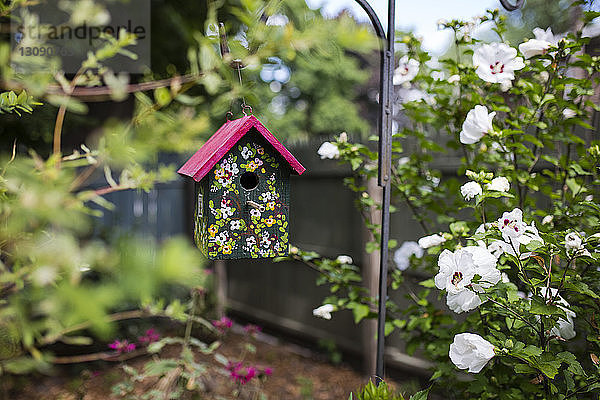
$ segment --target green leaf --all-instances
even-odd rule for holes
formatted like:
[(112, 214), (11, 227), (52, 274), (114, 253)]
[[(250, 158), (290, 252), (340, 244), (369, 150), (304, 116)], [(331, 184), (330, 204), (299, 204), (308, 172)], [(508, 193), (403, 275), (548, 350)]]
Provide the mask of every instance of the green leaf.
[(60, 341), (66, 344), (73, 345), (81, 345), (81, 346), (94, 344), (92, 338), (83, 336), (65, 336), (60, 339)]
[(378, 245), (375, 241), (371, 241), (367, 243), (365, 247), (367, 253), (370, 254), (377, 250), (378, 249)]
[(568, 280), (563, 284), (565, 289), (580, 293), (591, 297), (595, 299), (600, 299), (600, 296), (590, 289), (586, 283), (580, 281), (574, 280)]
[(543, 362), (545, 363), (541, 363), (537, 364), (537, 368), (546, 376), (551, 379), (552, 379), (558, 374), (559, 370), (559, 366), (556, 365), (556, 363), (550, 362)]
[(78, 114), (84, 114), (88, 111), (88, 107), (83, 103), (71, 97), (55, 95), (49, 95), (45, 98), (47, 98), (48, 102), (55, 106), (59, 107), (64, 105), (68, 111)]
[(523, 134), (525, 135), (522, 135), (523, 140), (527, 141), (541, 148), (544, 147), (542, 142), (539, 139), (532, 135), (528, 134)]
[(538, 298), (534, 298), (531, 305), (530, 312), (537, 315), (547, 315), (549, 316), (559, 314), (565, 314), (558, 306), (546, 304)]
[(0, 364), (3, 370), (13, 374), (25, 374), (33, 372), (33, 371), (42, 369), (46, 365), (43, 361), (37, 360), (31, 357), (22, 357), (14, 358), (7, 361), (2, 361)]
[(370, 310), (368, 306), (363, 304), (354, 302), (351, 302), (346, 306), (350, 309), (352, 309), (355, 323), (358, 323), (363, 319), (369, 314)]
[(362, 159), (360, 158), (354, 158), (350, 159), (351, 166), (353, 171), (357, 170), (362, 164)]
[(574, 375), (583, 376), (588, 376), (584, 370), (574, 354), (564, 351), (566, 352), (561, 352), (556, 355), (557, 358), (568, 365), (568, 371), (572, 372)]
[(429, 392), (431, 388), (431, 387), (424, 390), (420, 391), (416, 393), (412, 396), (411, 395), (410, 400), (426, 400), (428, 397)]
[(229, 361), (226, 357), (219, 353), (215, 353), (214, 356), (215, 360), (219, 363), (225, 366), (228, 365)]
[(518, 364), (514, 366), (515, 373), (526, 374), (538, 373), (538, 371), (534, 368), (528, 365), (524, 364)]
[(542, 242), (534, 240), (531, 241), (531, 242), (526, 245), (527, 250), (530, 251), (534, 251), (544, 246), (544, 245)]
[(148, 344), (147, 351), (150, 353), (156, 353), (160, 352), (163, 347), (164, 347), (166, 343), (162, 341), (157, 341), (159, 342), (154, 342), (149, 345)]
[(179, 364), (176, 359), (162, 359), (164, 360), (151, 361), (146, 364), (144, 368), (144, 374), (151, 376), (161, 376), (177, 367)]
[(384, 335), (387, 336), (393, 332), (395, 328), (394, 324), (393, 323), (388, 321), (388, 322), (385, 323), (385, 331)]
[(435, 282), (433, 278), (431, 278), (420, 282), (419, 285), (428, 288), (432, 288), (436, 287), (435, 284)]

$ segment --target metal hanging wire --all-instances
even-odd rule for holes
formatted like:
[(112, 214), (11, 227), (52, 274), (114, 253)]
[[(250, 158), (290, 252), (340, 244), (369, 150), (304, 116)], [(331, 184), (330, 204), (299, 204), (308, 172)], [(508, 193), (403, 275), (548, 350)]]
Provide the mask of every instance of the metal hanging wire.
[[(245, 98), (242, 93), (242, 101), (241, 108), (242, 112), (246, 117), (249, 113), (251, 116), (252, 112), (252, 107), (246, 103)], [(239, 81), (240, 87), (243, 92), (243, 84), (241, 70), (241, 62), (238, 62), (236, 67), (238, 74)]]
[[(219, 22), (219, 30), (220, 46), (221, 54), (222, 58), (225, 58), (227, 54), (230, 54), (230, 51), (227, 40), (227, 36), (224, 24)], [(240, 86), (240, 91), (241, 89), (243, 93), (243, 82), (242, 75), (241, 71), (244, 66), (240, 59), (235, 59), (230, 62), (230, 66), (237, 71), (238, 78)], [(253, 111), (251, 106), (246, 103), (245, 98), (242, 93), (241, 97), (242, 101), (240, 106), (242, 112), (244, 116), (251, 115)], [(234, 115), (232, 110), (235, 99), (232, 99), (229, 110), (226, 114), (226, 120), (229, 121)]]

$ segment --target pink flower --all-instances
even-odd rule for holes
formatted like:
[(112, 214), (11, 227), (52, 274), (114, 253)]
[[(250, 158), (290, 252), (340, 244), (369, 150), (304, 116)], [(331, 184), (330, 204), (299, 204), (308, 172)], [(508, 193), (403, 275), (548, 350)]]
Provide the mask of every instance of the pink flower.
[(263, 370), (264, 375), (269, 376), (271, 376), (273, 371), (272, 368), (268, 367)]
[(262, 328), (259, 326), (252, 324), (248, 324), (244, 327), (244, 331), (248, 334), (252, 336), (262, 331)]
[(157, 341), (160, 340), (160, 334), (158, 334), (154, 329), (150, 329), (145, 332), (145, 335), (139, 337), (138, 340), (141, 344), (146, 344), (146, 345)]
[(212, 322), (213, 326), (218, 329), (221, 334), (224, 334), (228, 329), (232, 327), (233, 323), (232, 320), (226, 317), (223, 317), (219, 320), (213, 320)]
[(253, 377), (255, 377), (257, 372), (255, 367), (247, 367), (246, 370), (246, 374), (244, 378), (245, 382), (243, 383), (246, 383), (250, 381)]
[(132, 352), (136, 349), (136, 345), (134, 343), (130, 343), (126, 340), (121, 341), (117, 340), (116, 339), (113, 343), (109, 344), (109, 348), (110, 348), (118, 352), (119, 354)]
[(230, 373), (230, 376), (234, 382), (238, 382), (243, 385), (249, 382), (253, 378), (257, 375), (257, 371), (256, 367), (251, 366), (245, 367), (243, 366), (242, 362), (229, 362), (226, 368)]

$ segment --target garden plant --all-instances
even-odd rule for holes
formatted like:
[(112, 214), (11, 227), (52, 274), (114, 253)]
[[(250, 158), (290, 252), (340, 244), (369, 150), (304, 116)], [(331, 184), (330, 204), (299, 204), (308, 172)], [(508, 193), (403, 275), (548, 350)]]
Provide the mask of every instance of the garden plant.
[[(509, 43), (506, 17), (494, 9), (474, 21), (439, 21), (440, 29), (452, 30), (455, 39), (452, 51), (434, 63), (413, 35), (403, 35), (398, 40), (402, 49), (395, 74), (401, 118), (394, 136), (393, 189), (394, 209), (410, 210), (423, 231), (397, 248), (389, 282), (391, 289), (387, 304), (386, 334), (396, 332), (406, 340), (406, 350), (433, 361), (432, 390), (443, 390), (445, 398), (510, 399), (559, 399), (596, 398), (600, 389), (598, 313), (600, 309), (600, 207), (598, 200), (600, 145), (591, 118), (598, 111), (597, 88), (600, 59), (591, 53), (590, 38), (596, 35), (598, 14), (589, 2), (574, 1), (567, 12), (579, 17), (569, 32), (554, 32), (545, 26), (534, 29), (530, 37)], [(321, 272), (318, 283), (329, 283), (331, 294), (315, 313), (329, 319), (339, 310), (352, 310), (356, 322), (374, 317), (377, 301), (361, 284), (360, 270), (342, 259), (330, 260), (312, 252), (293, 248), (293, 258), (309, 263)], [(369, 219), (369, 211), (378, 204), (367, 191), (365, 178), (375, 177), (377, 156), (368, 145), (349, 141), (346, 132), (319, 148), (321, 158), (339, 159), (355, 172), (345, 184), (357, 194), (357, 204), (376, 239), (366, 247), (375, 252), (379, 238), (377, 222)], [(421, 281), (422, 291), (405, 293), (405, 274), (414, 269), (431, 277)], [(450, 155), (460, 160), (456, 176), (444, 176), (436, 159)], [(473, 37), (478, 28), (494, 31), (495, 39), (483, 41)], [(413, 305), (401, 307), (397, 301), (402, 295)], [(390, 248), (399, 246), (392, 240)]]

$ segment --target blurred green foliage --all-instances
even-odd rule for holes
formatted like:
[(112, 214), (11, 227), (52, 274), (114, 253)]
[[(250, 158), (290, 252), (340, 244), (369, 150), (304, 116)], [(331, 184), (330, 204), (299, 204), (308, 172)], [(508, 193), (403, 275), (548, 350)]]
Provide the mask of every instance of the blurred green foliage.
[[(56, 357), (48, 346), (60, 342), (71, 346), (86, 345), (108, 340), (115, 331), (115, 322), (125, 318), (155, 316), (192, 321), (184, 300), (167, 295), (191, 288), (205, 288), (207, 276), (203, 271), (204, 261), (186, 238), (172, 238), (159, 243), (152, 239), (116, 233), (104, 240), (93, 235), (95, 218), (114, 208), (105, 196), (121, 190), (151, 191), (155, 184), (176, 179), (176, 166), (158, 163), (160, 153), (188, 153), (195, 150), (222, 122), (231, 105), (238, 115), (240, 99), (247, 98), (257, 115), (273, 125), (281, 138), (332, 133), (346, 126), (363, 133), (368, 129), (359, 114), (354, 85), (364, 82), (370, 73), (358, 70), (357, 54), (372, 52), (378, 44), (369, 31), (346, 16), (325, 21), (316, 10), (310, 10), (302, 0), (284, 2), (259, 0), (190, 2), (172, 0), (152, 3), (152, 68), (142, 77), (132, 77), (132, 86), (128, 86), (127, 78), (106, 66), (105, 60), (118, 53), (134, 57), (136, 38), (124, 33), (117, 39), (106, 35), (101, 46), (88, 54), (76, 75), (63, 74), (59, 58), (24, 59), (5, 42), (0, 43), (0, 80), (5, 91), (0, 97), (2, 120), (0, 127), (0, 364), (0, 375), (38, 370), (46, 371)], [(297, 111), (288, 120), (267, 110), (275, 94), (260, 77), (260, 70), (275, 57), (291, 70), (291, 79), (283, 84), (282, 93), (299, 90), (298, 97), (310, 104), (311, 112)], [(100, 100), (119, 103), (106, 113), (90, 112), (98, 108), (72, 92), (100, 86), (109, 88), (111, 93)], [(34, 15), (20, 13), (27, 3), (17, 1), (2, 5), (0, 13), (28, 26), (38, 23)], [(228, 33), (231, 53), (221, 58), (218, 36), (213, 33), (219, 21), (224, 23)], [(290, 22), (284, 25), (265, 24), (266, 16), (284, 13)], [(239, 58), (246, 67), (242, 71), (243, 85), (229, 63)], [(81, 8), (82, 0), (64, 3), (93, 14), (99, 5)], [(151, 82), (152, 90), (142, 90), (135, 84), (141, 81)], [(32, 38), (28, 45), (42, 45), (44, 40)], [(157, 85), (154, 80), (167, 77), (172, 80)]]

